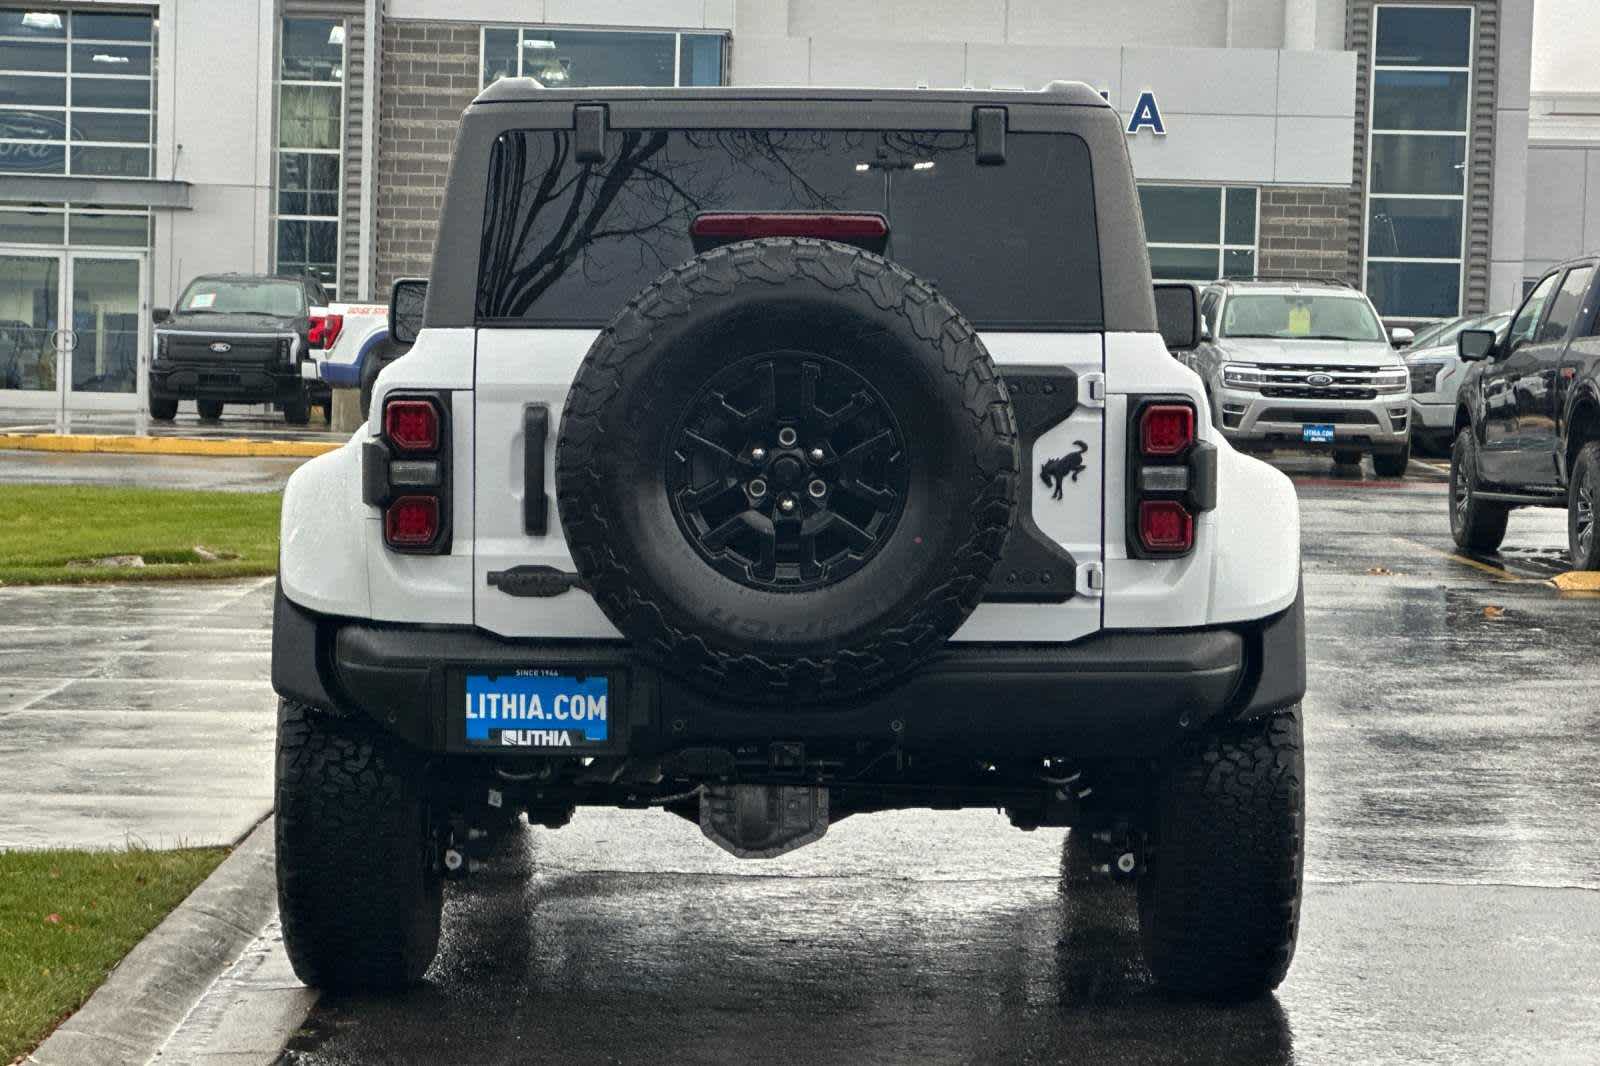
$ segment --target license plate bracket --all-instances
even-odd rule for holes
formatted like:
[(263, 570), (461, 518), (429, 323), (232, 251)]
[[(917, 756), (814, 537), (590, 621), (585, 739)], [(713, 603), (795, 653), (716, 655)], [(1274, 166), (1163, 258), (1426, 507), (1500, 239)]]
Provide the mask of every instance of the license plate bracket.
[(1307, 443), (1324, 444), (1334, 444), (1335, 437), (1333, 424), (1304, 424), (1302, 428), (1302, 441)]
[(621, 749), (619, 712), (621, 704), (622, 678), (617, 672), (564, 666), (560, 667), (506, 666), (463, 670), (451, 676), (447, 740), (448, 749), (509, 755), (613, 753)]

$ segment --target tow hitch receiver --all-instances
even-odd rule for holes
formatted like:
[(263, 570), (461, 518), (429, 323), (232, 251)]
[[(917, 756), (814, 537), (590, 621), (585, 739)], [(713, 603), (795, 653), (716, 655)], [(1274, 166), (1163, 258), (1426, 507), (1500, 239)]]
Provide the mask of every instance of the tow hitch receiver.
[(722, 785), (707, 788), (700, 798), (700, 825), (705, 836), (729, 853), (740, 858), (773, 858), (819, 840), (826, 832), (829, 819), (829, 794), (827, 788), (783, 785)]

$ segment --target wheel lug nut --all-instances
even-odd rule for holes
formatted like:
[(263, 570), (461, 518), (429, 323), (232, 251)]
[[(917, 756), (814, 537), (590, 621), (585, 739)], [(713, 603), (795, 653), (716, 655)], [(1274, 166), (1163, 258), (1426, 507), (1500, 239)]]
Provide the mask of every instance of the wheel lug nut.
[(780, 445), (786, 447), (791, 447), (797, 442), (798, 436), (796, 431), (791, 427), (783, 427), (778, 434), (778, 440)]
[(756, 462), (762, 462), (767, 458), (767, 453), (765, 449), (760, 447), (754, 447), (750, 454), (750, 458)]
[(824, 482), (819, 479), (813, 479), (808, 486), (808, 491), (813, 498), (821, 498), (826, 494), (827, 488)]
[(767, 491), (767, 483), (762, 479), (758, 478), (752, 480), (747, 487), (749, 493), (752, 497), (759, 498), (765, 495)]
[(812, 448), (809, 454), (810, 460), (815, 463), (819, 463), (823, 461), (825, 457), (824, 451), (820, 448)]
[(781, 500), (779, 505), (781, 510), (786, 513), (790, 513), (794, 511), (796, 506), (796, 501), (791, 497), (786, 497)]

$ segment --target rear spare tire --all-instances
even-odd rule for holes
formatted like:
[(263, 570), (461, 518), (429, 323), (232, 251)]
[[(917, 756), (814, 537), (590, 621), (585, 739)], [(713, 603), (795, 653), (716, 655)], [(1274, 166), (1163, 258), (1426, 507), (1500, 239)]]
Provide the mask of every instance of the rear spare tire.
[(725, 698), (778, 702), (837, 699), (887, 682), (933, 654), (976, 607), (1000, 554), (1015, 511), (1019, 462), (1013, 413), (1004, 387), (972, 325), (930, 286), (880, 256), (819, 240), (773, 238), (713, 249), (666, 273), (629, 302), (596, 339), (575, 377), (562, 418), (556, 466), (559, 513), (576, 565), (602, 610), (646, 657)]

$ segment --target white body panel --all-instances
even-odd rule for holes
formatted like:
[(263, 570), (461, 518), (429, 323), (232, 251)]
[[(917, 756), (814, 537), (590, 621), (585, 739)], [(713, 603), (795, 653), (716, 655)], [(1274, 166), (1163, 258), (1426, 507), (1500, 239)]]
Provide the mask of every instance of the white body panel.
[[(489, 572), (529, 563), (572, 570), (554, 502), (554, 443), (569, 385), (597, 330), (426, 330), (407, 359), (389, 366), (377, 380), (373, 412), (394, 388), (448, 390), (452, 395), (452, 551), (446, 556), (405, 556), (384, 550), (378, 513), (361, 502), (360, 442), (373, 434), (365, 425), (347, 447), (305, 465), (290, 481), (283, 508), (283, 584), (289, 599), (324, 613), (412, 623), (470, 624), (507, 637), (620, 639), (588, 594), (576, 591), (545, 599), (511, 597), (487, 586)], [(998, 364), (1070, 367), (1081, 376), (1103, 371), (1108, 389), (1104, 408), (1082, 403), (1067, 420), (1044, 435), (1026, 461), (1025, 475), (1033, 480), (1032, 513), (1039, 528), (1067, 547), (1079, 563), (1104, 562), (1104, 597), (1077, 596), (1063, 604), (983, 603), (952, 639), (967, 641), (1072, 641), (1100, 629), (1184, 628), (1251, 620), (1275, 614), (1293, 603), (1299, 584), (1299, 512), (1292, 483), (1270, 465), (1235, 452), (1205, 418), (1198, 419), (1199, 434), (1218, 449), (1218, 508), (1198, 517), (1196, 551), (1176, 561), (1129, 558), (1125, 526), (1127, 397), (1151, 393), (1187, 396), (1205, 411), (1200, 378), (1168, 354), (1155, 334), (988, 334), (984, 338)], [(549, 535), (532, 538), (523, 531), (523, 409), (529, 402), (549, 405), (551, 430), (544, 481), (551, 498)], [(1059, 502), (1037, 478), (1042, 461), (1067, 452), (1078, 439), (1089, 445), (1084, 471)]]
[[(1031, 482), (1031, 513), (1040, 531), (1062, 545), (1080, 566), (1102, 561), (1106, 435), (1105, 409), (1084, 403), (1086, 390), (1080, 384), (1078, 405), (1068, 418), (1042, 435), (1029, 454), (1022, 455), (1022, 476)], [(1097, 596), (1075, 596), (1063, 603), (982, 603), (950, 639), (958, 641), (1072, 641), (1097, 631), (1102, 625), (1102, 602)], [(1082, 382), (1086, 374), (1104, 373), (1103, 340), (1101, 334), (1021, 333), (984, 333), (983, 340), (996, 364), (1071, 368)], [(1062, 501), (1052, 499), (1053, 492), (1040, 481), (1039, 467), (1048, 459), (1073, 452), (1076, 440), (1088, 444), (1084, 469), (1077, 481), (1064, 483)]]

